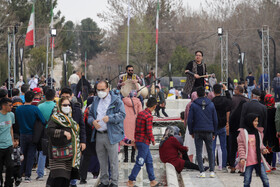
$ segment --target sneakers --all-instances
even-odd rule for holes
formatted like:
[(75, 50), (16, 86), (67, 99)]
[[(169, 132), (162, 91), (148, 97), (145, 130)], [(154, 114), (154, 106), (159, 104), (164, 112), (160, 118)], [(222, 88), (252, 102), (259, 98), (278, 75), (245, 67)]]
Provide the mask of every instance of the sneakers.
[(81, 179), (80, 182), (80, 184), (86, 184), (88, 182), (84, 179)]
[(222, 168), (222, 172), (224, 173), (228, 173), (228, 172), (227, 168)]
[(30, 183), (31, 182), (31, 178), (29, 177), (25, 177), (24, 183), (25, 182), (26, 183)]
[(39, 177), (39, 176), (35, 179), (38, 181), (43, 181), (44, 180), (43, 177)]
[(215, 174), (212, 170), (210, 173), (210, 178), (215, 178)]
[(206, 176), (205, 172), (200, 173), (198, 176), (197, 174), (197, 178), (205, 178)]

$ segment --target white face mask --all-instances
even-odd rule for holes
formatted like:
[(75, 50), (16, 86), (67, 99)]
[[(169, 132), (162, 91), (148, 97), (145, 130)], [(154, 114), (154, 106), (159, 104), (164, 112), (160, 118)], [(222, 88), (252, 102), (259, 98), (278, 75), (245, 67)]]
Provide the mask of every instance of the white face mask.
[(66, 106), (68, 107), (62, 107), (62, 109), (61, 109), (64, 114), (69, 114), (72, 110), (70, 106)]
[(107, 96), (107, 92), (103, 91), (98, 91), (97, 93), (99, 98), (103, 99), (104, 98)]

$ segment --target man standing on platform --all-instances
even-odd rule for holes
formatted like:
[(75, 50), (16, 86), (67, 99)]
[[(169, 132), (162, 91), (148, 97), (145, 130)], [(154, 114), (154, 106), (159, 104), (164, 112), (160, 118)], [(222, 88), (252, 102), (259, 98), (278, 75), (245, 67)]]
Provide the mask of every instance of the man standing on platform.
[(140, 83), (138, 84), (142, 85), (142, 81), (138, 75), (134, 74), (134, 69), (132, 65), (127, 65), (126, 68), (126, 73), (120, 76), (120, 77), (117, 88), (120, 89), (121, 89), (121, 87), (125, 85), (125, 81), (128, 80), (132, 80), (134, 84)]
[(73, 73), (69, 78), (68, 82), (70, 87), (71, 87), (72, 92), (75, 94), (76, 92), (76, 87), (80, 79), (79, 74), (78, 76), (79, 72), (73, 71)]

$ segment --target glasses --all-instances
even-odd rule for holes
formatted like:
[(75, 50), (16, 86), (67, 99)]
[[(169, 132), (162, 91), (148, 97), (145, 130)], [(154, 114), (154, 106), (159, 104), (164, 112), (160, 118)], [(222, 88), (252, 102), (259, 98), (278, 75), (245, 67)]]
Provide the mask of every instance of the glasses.
[(135, 70), (128, 70), (128, 72), (133, 72)]
[(69, 104), (62, 104), (63, 107), (72, 106)]

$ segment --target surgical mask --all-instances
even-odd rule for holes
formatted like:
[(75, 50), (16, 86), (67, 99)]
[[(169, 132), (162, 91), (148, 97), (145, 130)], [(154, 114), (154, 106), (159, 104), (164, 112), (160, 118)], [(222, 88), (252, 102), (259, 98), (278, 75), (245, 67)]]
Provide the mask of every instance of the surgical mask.
[(98, 91), (97, 93), (99, 98), (103, 99), (104, 98), (107, 96), (107, 92), (103, 91)]
[(72, 110), (70, 106), (65, 106), (67, 107), (62, 107), (61, 109), (64, 114), (69, 114)]

